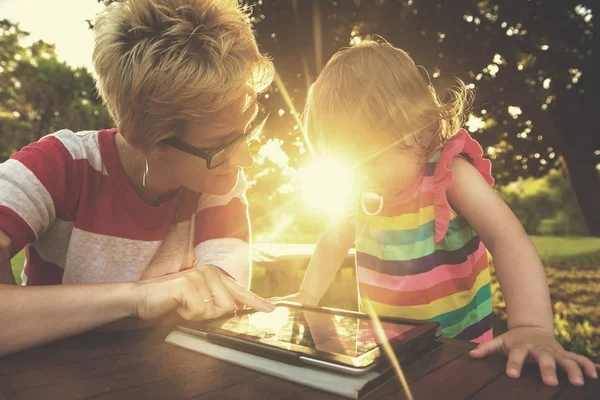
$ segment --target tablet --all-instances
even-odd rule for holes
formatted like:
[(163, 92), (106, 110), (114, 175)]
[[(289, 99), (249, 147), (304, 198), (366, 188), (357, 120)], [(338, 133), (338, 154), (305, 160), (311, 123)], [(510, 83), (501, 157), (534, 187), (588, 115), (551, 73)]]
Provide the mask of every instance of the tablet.
[[(366, 371), (385, 360), (373, 323), (367, 314), (329, 308), (302, 306), (295, 303), (280, 302), (272, 313), (257, 312), (253, 310), (244, 310), (215, 319), (197, 322), (187, 322), (178, 328), (184, 331), (202, 336), (215, 343), (291, 363), (302, 363), (354, 374)], [(380, 322), (384, 334), (400, 360), (437, 340), (439, 323), (399, 318), (381, 317)]]

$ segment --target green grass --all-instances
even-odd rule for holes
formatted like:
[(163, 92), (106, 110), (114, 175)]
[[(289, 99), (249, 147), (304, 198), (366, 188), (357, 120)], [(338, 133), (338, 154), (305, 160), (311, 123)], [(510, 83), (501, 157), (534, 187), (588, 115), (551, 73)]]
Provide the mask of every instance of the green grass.
[(600, 267), (600, 238), (592, 237), (563, 237), (541, 236), (531, 236), (532, 239), (540, 255), (540, 257), (545, 265), (561, 266), (565, 266), (569, 267), (575, 265), (578, 267)]
[[(600, 238), (592, 237), (566, 237), (544, 236), (530, 236), (537, 249), (544, 264), (551, 264), (556, 266), (567, 265), (576, 265), (580, 267), (600, 266)], [(272, 241), (276, 243), (316, 243), (319, 238), (319, 234), (309, 234), (298, 232), (286, 232), (285, 234), (279, 235)], [(256, 237), (260, 239), (261, 235), (257, 233)]]
[[(596, 364), (600, 362), (600, 238), (584, 237), (554, 237), (534, 236), (532, 239), (544, 264), (550, 290), (555, 321), (555, 333), (558, 340), (566, 349), (590, 357)], [(282, 296), (297, 291), (303, 276), (305, 264), (296, 264), (272, 266), (256, 265), (253, 275), (252, 290), (263, 297)], [(357, 306), (356, 291), (356, 282), (353, 268), (342, 268), (322, 301), (321, 305), (355, 310)], [(494, 312), (494, 334), (499, 334), (506, 330), (506, 310), (503, 296), (491, 265)], [(287, 236), (278, 238), (280, 242), (293, 242), (314, 243), (315, 237), (294, 234), (293, 239)]]
[[(577, 266), (566, 267), (562, 266), (556, 267), (552, 265), (545, 264), (545, 270), (549, 286), (554, 316), (555, 332), (557, 339), (566, 349), (586, 356), (596, 363), (600, 363), (600, 266), (593, 268), (581, 268)], [(504, 298), (496, 278), (494, 269), (492, 264), (491, 268), (492, 276), (492, 290), (495, 319), (494, 333), (498, 334), (506, 329), (506, 308)]]
[[(559, 341), (569, 350), (588, 356), (596, 363), (600, 362), (600, 238), (584, 237), (559, 237), (533, 236), (532, 239), (538, 250), (544, 264), (552, 299), (555, 321), (555, 333)], [(292, 262), (287, 265), (254, 265), (252, 284), (252, 290), (264, 297), (283, 296), (297, 291), (303, 277), (306, 261)], [(327, 306), (356, 310), (357, 305), (356, 281), (354, 267), (341, 268), (321, 304)], [(503, 297), (495, 276), (492, 265), (492, 284), (495, 318), (495, 334), (500, 333), (505, 327), (506, 311)], [(279, 238), (279, 242), (314, 243), (319, 237), (299, 234), (292, 237), (285, 236)], [(23, 265), (24, 252), (20, 252), (12, 261), (13, 272), (18, 283)]]
[(24, 250), (15, 255), (11, 261), (12, 270), (15, 277), (16, 282), (20, 285), (21, 283), (21, 272), (23, 268), (24, 264), (25, 255), (25, 251)]

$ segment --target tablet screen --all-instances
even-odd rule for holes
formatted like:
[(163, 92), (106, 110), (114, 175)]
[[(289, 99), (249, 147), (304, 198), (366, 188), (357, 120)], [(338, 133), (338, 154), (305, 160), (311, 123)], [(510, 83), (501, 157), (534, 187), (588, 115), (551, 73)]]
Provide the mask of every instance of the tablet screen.
[[(239, 315), (225, 319), (209, 321), (203, 324), (228, 332), (258, 339), (261, 343), (271, 344), (281, 348), (283, 344), (298, 346), (326, 353), (342, 355), (354, 358), (370, 351), (380, 344), (378, 338), (371, 321), (367, 319), (306, 310), (279, 305), (272, 313), (257, 312)], [(414, 325), (406, 325), (397, 323), (381, 322), (384, 333), (389, 341), (416, 327)]]

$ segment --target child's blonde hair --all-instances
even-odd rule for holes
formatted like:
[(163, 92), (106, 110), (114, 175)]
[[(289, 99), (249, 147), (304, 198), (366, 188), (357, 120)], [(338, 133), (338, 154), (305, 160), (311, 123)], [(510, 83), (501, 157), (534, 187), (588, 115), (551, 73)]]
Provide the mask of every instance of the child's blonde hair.
[(361, 144), (375, 135), (388, 135), (391, 143), (404, 148), (414, 147), (422, 155), (426, 155), (458, 131), (463, 124), (463, 115), (471, 100), (472, 94), (462, 81), (457, 80), (458, 87), (450, 91), (450, 100), (444, 103), (438, 98), (433, 87), (421, 75), (416, 65), (406, 52), (384, 41), (366, 40), (352, 47), (340, 50), (331, 58), (314, 84), (310, 88), (304, 113), (304, 122), (309, 140), (317, 145), (318, 149), (325, 152), (341, 149), (359, 151)]
[(181, 131), (187, 120), (199, 120), (232, 103), (250, 89), (258, 94), (270, 85), (274, 74), (272, 62), (260, 53), (248, 21), (248, 9), (238, 6), (237, 0), (129, 0), (111, 4), (100, 15), (94, 26), (96, 40), (93, 55), (94, 66), (98, 76), (97, 87), (120, 131), (130, 143), (142, 147), (148, 147)]

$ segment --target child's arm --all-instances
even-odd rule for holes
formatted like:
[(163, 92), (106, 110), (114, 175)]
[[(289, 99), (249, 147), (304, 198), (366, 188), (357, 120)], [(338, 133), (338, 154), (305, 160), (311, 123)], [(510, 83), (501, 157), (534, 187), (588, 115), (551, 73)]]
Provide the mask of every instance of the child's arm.
[(328, 226), (322, 234), (318, 242), (310, 261), (298, 293), (284, 298), (281, 300), (293, 301), (310, 305), (318, 305), (342, 264), (354, 242), (354, 224), (349, 219), (343, 219), (335, 222)]
[(549, 292), (543, 265), (532, 242), (511, 210), (489, 186), (477, 170), (468, 161), (458, 158), (452, 164), (454, 184), (447, 192), (448, 199), (453, 209), (463, 216), (478, 234), (493, 256), (496, 272), (506, 301), (509, 331), (488, 342), (482, 344), (472, 352), (473, 356), (480, 357), (495, 352), (503, 351), (508, 357), (507, 374), (513, 377), (519, 377), (525, 359), (532, 358), (539, 364), (544, 382), (550, 385), (558, 384), (556, 376), (556, 364), (562, 366), (568, 373), (570, 381), (574, 384), (584, 384), (580, 366), (584, 368), (588, 376), (596, 378), (597, 374), (594, 365), (585, 357), (565, 351), (555, 339), (552, 310)]

